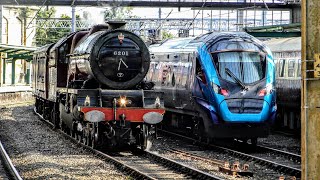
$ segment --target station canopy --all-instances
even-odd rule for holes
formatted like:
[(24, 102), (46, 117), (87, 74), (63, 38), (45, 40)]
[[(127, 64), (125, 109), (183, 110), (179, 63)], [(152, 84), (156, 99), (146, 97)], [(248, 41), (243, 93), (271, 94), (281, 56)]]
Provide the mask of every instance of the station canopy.
[(14, 45), (0, 44), (0, 53), (6, 53), (6, 55), (2, 55), (3, 58), (12, 59), (24, 59), (28, 61), (32, 60), (32, 54), (36, 49), (36, 47), (34, 47), (18, 46)]

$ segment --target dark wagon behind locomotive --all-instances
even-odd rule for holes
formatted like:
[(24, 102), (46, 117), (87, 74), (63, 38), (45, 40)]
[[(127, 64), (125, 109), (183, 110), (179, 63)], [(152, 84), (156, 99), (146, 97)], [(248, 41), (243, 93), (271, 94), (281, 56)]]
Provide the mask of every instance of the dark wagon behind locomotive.
[(97, 25), (86, 31), (80, 31), (70, 34), (56, 43), (44, 46), (35, 52), (33, 62), (33, 92), (36, 98), (35, 110), (46, 119), (50, 121), (58, 128), (60, 128), (69, 133), (74, 137), (86, 144), (94, 147), (101, 146), (117, 147), (127, 145), (140, 146), (145, 150), (153, 126), (161, 121), (164, 113), (162, 93), (152, 90), (152, 83), (143, 81), (144, 78), (149, 68), (150, 61), (149, 52), (143, 41), (136, 35), (128, 31), (118, 28), (117, 24)]

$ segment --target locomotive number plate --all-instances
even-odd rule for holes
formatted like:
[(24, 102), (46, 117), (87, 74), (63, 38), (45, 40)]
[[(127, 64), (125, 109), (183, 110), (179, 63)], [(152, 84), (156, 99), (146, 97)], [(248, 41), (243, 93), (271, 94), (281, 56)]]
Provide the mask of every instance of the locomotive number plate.
[(128, 56), (128, 51), (115, 51), (112, 53), (116, 56)]

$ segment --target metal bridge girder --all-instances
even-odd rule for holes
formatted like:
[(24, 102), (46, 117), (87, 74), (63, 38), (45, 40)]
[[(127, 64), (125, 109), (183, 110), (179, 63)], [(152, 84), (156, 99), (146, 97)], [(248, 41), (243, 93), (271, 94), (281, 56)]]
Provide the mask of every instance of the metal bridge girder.
[[(237, 24), (237, 19), (235, 18), (230, 19), (222, 18), (221, 19), (215, 18), (212, 19), (212, 23), (210, 18), (201, 19), (199, 18), (194, 20), (190, 18), (191, 19), (130, 19), (124, 19), (127, 23), (126, 27), (130, 30), (135, 31), (145, 30), (152, 29), (177, 30), (182, 29), (203, 29), (208, 31), (213, 30), (235, 31), (240, 24)], [(37, 19), (37, 27), (48, 28), (64, 28), (62, 29), (71, 28), (71, 20), (59, 19)], [(77, 20), (76, 25), (77, 29), (85, 29), (90, 28), (93, 24), (93, 22), (84, 20)], [(245, 24), (241, 24), (244, 26), (253, 27), (255, 22), (255, 26), (262, 26), (263, 24), (262, 20), (258, 19), (247, 19)], [(288, 24), (291, 22), (280, 20), (276, 20), (272, 23), (277, 24)], [(270, 23), (270, 21), (266, 23)]]
[(240, 1), (230, 0), (226, 1), (216, 0), (209, 1), (203, 0), (182, 0), (184, 1), (176, 0), (125, 0), (112, 1), (108, 0), (79, 0), (75, 1), (71, 0), (49, 0), (45, 1), (35, 0), (1, 0), (1, 5), (24, 5), (31, 6), (38, 5), (54, 6), (52, 5), (65, 6), (69, 6), (72, 4), (76, 6), (88, 6), (86, 5), (95, 6), (124, 6), (147, 7), (211, 7), (209, 8), (216, 7), (224, 7), (241, 8), (253, 6), (267, 6), (270, 8), (289, 8), (300, 7), (300, 0), (266, 0), (262, 1), (260, 0)]

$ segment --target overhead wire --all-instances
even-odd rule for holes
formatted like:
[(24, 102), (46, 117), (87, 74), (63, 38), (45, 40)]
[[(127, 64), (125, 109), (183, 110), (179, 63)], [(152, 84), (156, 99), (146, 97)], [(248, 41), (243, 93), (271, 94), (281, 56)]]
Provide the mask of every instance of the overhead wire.
[[(195, 20), (198, 15), (198, 13), (199, 15), (201, 10), (200, 8), (197, 14), (196, 14), (191, 23), (190, 23), (188, 28), (186, 29), (190, 30), (191, 25), (193, 24)], [(203, 8), (206, 2), (206, 0), (203, 2), (205, 3), (203, 3), (201, 8)]]
[[(171, 13), (168, 13), (165, 19), (163, 20), (165, 20), (169, 17), (173, 10), (173, 9), (169, 12)], [(162, 25), (162, 24), (161, 22), (156, 30), (157, 31)]]
[(37, 12), (33, 17), (27, 26), (26, 29), (28, 29), (30, 25), (33, 21), (38, 15), (38, 14), (41, 10), (47, 1), (48, 0), (44, 0), (41, 6)]

